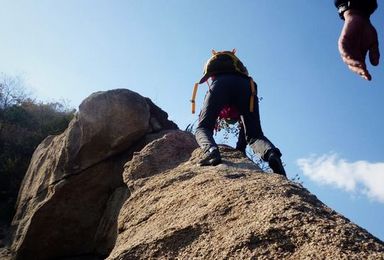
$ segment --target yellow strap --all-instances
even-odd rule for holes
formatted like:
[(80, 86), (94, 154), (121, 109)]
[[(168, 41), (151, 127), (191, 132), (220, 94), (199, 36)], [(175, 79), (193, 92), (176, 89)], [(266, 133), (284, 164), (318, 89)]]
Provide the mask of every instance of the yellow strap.
[(250, 98), (250, 112), (254, 112), (254, 99), (256, 92), (256, 90), (254, 82), (252, 78), (250, 78), (251, 95)]
[(195, 83), (194, 86), (192, 96), (191, 102), (192, 104), (192, 114), (196, 113), (195, 112), (195, 99), (199, 83)]

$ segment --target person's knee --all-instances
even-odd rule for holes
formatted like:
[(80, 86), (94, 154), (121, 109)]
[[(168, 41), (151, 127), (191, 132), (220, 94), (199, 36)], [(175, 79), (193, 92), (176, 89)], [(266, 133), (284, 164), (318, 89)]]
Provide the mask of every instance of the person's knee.
[(203, 126), (199, 126), (196, 128), (195, 135), (201, 135), (201, 134), (205, 135), (209, 135), (213, 134), (213, 130), (210, 129), (210, 128)]
[(247, 136), (246, 139), (248, 145), (252, 145), (256, 143), (261, 140), (264, 140), (265, 139), (264, 135), (255, 135), (251, 137), (249, 136)]
[(269, 161), (269, 158), (272, 157), (276, 157), (281, 158), (282, 154), (280, 150), (278, 148), (274, 147), (275, 148), (272, 148), (268, 150), (267, 151), (263, 157), (265, 158), (262, 158), (266, 161)]
[(260, 138), (253, 138), (249, 140), (249, 143), (253, 151), (261, 157), (264, 161), (268, 161), (269, 156), (273, 153), (274, 154), (279, 157), (281, 157), (281, 153), (279, 149), (274, 146), (265, 136), (261, 136)]

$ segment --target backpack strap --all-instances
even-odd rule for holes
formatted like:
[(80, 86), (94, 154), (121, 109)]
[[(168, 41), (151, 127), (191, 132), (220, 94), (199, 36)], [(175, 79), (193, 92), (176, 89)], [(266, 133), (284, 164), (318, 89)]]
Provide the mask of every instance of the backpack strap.
[(192, 114), (196, 113), (195, 112), (195, 100), (198, 87), (199, 83), (195, 83), (194, 86), (191, 100), (190, 100), (192, 104)]

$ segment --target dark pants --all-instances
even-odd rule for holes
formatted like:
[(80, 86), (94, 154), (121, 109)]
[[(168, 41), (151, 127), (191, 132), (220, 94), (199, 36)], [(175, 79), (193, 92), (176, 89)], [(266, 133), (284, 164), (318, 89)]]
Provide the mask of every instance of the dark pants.
[(196, 139), (202, 149), (206, 150), (213, 146), (217, 146), (213, 137), (213, 132), (217, 118), (222, 108), (226, 105), (236, 106), (241, 114), (241, 120), (243, 125), (246, 142), (250, 145), (254, 152), (261, 156), (262, 159), (267, 160), (267, 154), (272, 151), (274, 151), (281, 155), (280, 151), (265, 137), (261, 128), (257, 94), (255, 96), (254, 111), (250, 113), (250, 98), (251, 94), (250, 79), (244, 76), (233, 74), (223, 74), (215, 77), (209, 90), (206, 95), (202, 109), (200, 113), (198, 126), (195, 133)]

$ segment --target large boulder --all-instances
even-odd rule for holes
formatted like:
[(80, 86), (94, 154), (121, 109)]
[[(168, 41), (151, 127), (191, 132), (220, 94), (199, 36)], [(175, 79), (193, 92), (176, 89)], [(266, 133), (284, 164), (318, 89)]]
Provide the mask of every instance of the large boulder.
[[(173, 133), (148, 145), (127, 164), (124, 173), (124, 180), (130, 188), (131, 196), (123, 205), (118, 220), (118, 235), (116, 244), (108, 259), (281, 259), (384, 259), (384, 243), (325, 205), (299, 184), (290, 181), (279, 175), (262, 172), (254, 163), (237, 151), (225, 146), (220, 147), (224, 162), (218, 166), (200, 167), (197, 162), (202, 150), (197, 149), (190, 155), (194, 146), (192, 140), (184, 133)], [(175, 156), (182, 146), (184, 155)], [(170, 154), (169, 159), (162, 154)]]
[(113, 90), (115, 91), (103, 92), (97, 92), (91, 95), (80, 104), (78, 113), (75, 120), (72, 121), (71, 125), (67, 131), (67, 143), (66, 148), (68, 156), (67, 161), (67, 166), (69, 170), (76, 171), (82, 170), (88, 167), (128, 148), (135, 142), (145, 135), (149, 131), (150, 119), (150, 108), (145, 98), (134, 92), (124, 89)]
[(153, 140), (145, 136), (162, 136), (161, 131), (168, 129), (177, 129), (176, 125), (167, 119), (168, 115), (149, 100), (132, 91), (125, 89), (118, 89), (93, 94), (82, 102), (77, 114), (63, 134), (46, 138), (35, 151), (29, 167), (20, 189), (17, 205), (17, 211), (12, 224), (15, 230), (12, 248), (16, 259), (51, 259), (72, 256), (91, 256), (102, 257), (108, 254), (113, 247), (116, 237), (117, 218), (121, 204), (130, 194), (123, 182), (122, 174), (124, 164), (131, 159), (134, 152), (139, 150), (148, 142)]
[(36, 149), (19, 194), (17, 210), (13, 223), (15, 232), (11, 251), (0, 249), (0, 258), (35, 259), (156, 259), (384, 259), (384, 243), (325, 205), (299, 184), (292, 182), (277, 174), (265, 173), (253, 162), (241, 153), (227, 146), (219, 146), (224, 161), (218, 166), (199, 167), (198, 160), (202, 154), (192, 134), (178, 130), (176, 125), (167, 119), (167, 114), (150, 101), (129, 90), (114, 90), (94, 94), (82, 103), (78, 114), (63, 135), (49, 137)]

